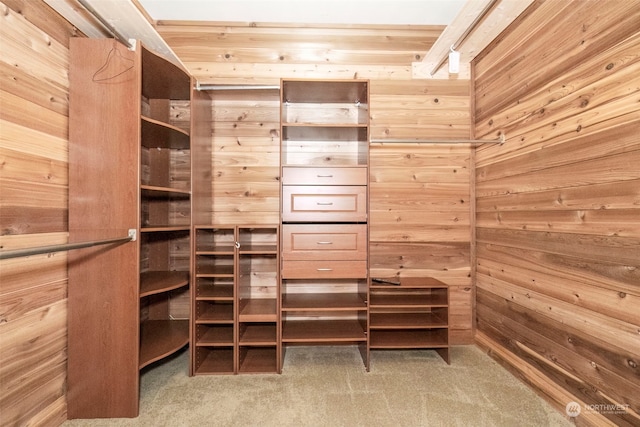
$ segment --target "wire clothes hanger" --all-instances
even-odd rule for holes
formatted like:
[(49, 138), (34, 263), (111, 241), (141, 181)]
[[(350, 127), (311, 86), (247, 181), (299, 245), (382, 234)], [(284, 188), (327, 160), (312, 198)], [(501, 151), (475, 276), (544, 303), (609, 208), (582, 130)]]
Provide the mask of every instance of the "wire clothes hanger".
[(115, 79), (133, 69), (134, 65), (134, 60), (123, 56), (119, 49), (116, 41), (114, 39), (114, 45), (108, 54), (104, 64), (93, 74), (92, 79), (93, 82), (103, 82)]

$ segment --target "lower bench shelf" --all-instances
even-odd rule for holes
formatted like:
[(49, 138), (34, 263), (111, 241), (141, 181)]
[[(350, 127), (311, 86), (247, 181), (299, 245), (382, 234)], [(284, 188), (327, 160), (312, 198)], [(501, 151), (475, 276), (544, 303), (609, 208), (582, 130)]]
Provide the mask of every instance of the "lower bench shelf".
[(449, 351), (449, 293), (447, 285), (433, 278), (402, 278), (396, 283), (387, 279), (374, 280), (370, 288), (369, 325), (369, 346), (370, 350), (383, 349), (432, 349), (438, 352), (446, 362), (450, 364)]

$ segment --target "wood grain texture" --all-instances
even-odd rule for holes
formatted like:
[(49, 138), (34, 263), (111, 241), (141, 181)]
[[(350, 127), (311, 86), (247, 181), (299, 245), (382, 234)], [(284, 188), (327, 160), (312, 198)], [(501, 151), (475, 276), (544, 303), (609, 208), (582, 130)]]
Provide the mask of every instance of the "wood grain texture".
[[(576, 425), (637, 425), (640, 421), (638, 361), (640, 357), (638, 302), (640, 295), (640, 176), (637, 171), (640, 158), (638, 88), (640, 84), (640, 34), (637, 27), (640, 11), (636, 4), (615, 0), (608, 2), (537, 2), (475, 60), (475, 133), (480, 138), (505, 132), (508, 142), (502, 146), (480, 146), (476, 152), (477, 340), (489, 353), (563, 412), (568, 401), (580, 402), (584, 411), (575, 419)], [(585, 411), (586, 405), (622, 405), (621, 411)]]
[[(470, 134), (470, 89), (468, 80), (412, 80), (412, 62), (419, 61), (441, 32), (443, 27), (340, 26), (325, 27), (254, 23), (250, 24), (174, 22), (164, 21), (157, 24), (157, 29), (201, 84), (279, 84), (281, 78), (340, 79), (370, 78), (370, 109), (371, 139), (468, 138)], [(470, 202), (469, 146), (409, 145), (375, 146), (371, 148), (371, 190), (370, 195), (371, 239), (391, 252), (386, 262), (382, 253), (376, 256), (375, 274), (392, 275), (435, 275), (451, 285), (469, 286)], [(211, 91), (213, 112), (212, 135), (213, 221), (218, 224), (257, 223), (279, 222), (279, 144), (280, 99), (277, 90)], [(429, 259), (414, 254), (425, 246), (435, 251)], [(466, 318), (464, 328), (472, 322), (471, 305), (462, 305)], [(450, 249), (463, 251), (467, 256), (450, 258)], [(390, 261), (401, 255), (412, 261), (398, 264)], [(471, 334), (461, 328), (458, 335), (468, 342)]]
[[(141, 151), (139, 147), (140, 123), (140, 50), (133, 52), (111, 40), (75, 39), (70, 42), (71, 64), (69, 154), (69, 235), (71, 241), (86, 241), (126, 236), (129, 229), (140, 229), (141, 205), (138, 200), (141, 175), (138, 170)], [(139, 315), (140, 305), (138, 280), (140, 264), (138, 244), (130, 242), (114, 247), (109, 246), (83, 249), (69, 253), (68, 320), (68, 383), (67, 397), (69, 418), (90, 418), (108, 415), (130, 417), (138, 415)], [(118, 50), (119, 58), (126, 58), (131, 65), (127, 72), (105, 82), (95, 79), (95, 74), (110, 56), (113, 49)], [(113, 114), (115, 108), (120, 114), (117, 125), (99, 119)]]
[(280, 191), (279, 176), (280, 148), (279, 123), (280, 107), (278, 91), (252, 91), (219, 91), (211, 92), (213, 117), (210, 142), (212, 148), (211, 167), (212, 183), (212, 203), (210, 208), (212, 221), (218, 224), (254, 223), (259, 224), (279, 222), (279, 195)]
[[(70, 36), (77, 35), (74, 28), (42, 2), (7, 0), (0, 4), (0, 79), (0, 206), (0, 247), (4, 250), (66, 243), (68, 239), (68, 48)], [(66, 419), (67, 253), (51, 253), (35, 256), (4, 260), (0, 264), (0, 322), (2, 326), (0, 333), (0, 410), (3, 425), (59, 425)]]
[[(450, 338), (452, 345), (472, 342), (473, 326), (473, 289), (470, 279), (471, 206), (470, 199), (470, 147), (462, 145), (382, 143), (371, 145), (370, 160), (370, 268), (372, 277), (434, 277), (451, 286), (451, 333)], [(412, 126), (406, 122), (399, 122), (392, 127), (413, 130)], [(390, 95), (382, 105), (395, 105)], [(402, 102), (411, 96), (402, 94), (399, 98)], [(394, 86), (385, 84), (383, 91)], [(424, 137), (418, 133), (413, 138)], [(439, 88), (435, 87), (432, 91), (439, 92)], [(418, 102), (419, 97), (414, 95), (414, 100)], [(405, 106), (410, 112), (412, 106)], [(439, 95), (434, 95), (437, 102)]]

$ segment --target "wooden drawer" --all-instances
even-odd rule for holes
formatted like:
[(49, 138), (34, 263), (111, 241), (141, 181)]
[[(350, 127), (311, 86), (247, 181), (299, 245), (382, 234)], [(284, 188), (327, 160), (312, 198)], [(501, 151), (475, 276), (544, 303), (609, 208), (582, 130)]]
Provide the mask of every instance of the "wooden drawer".
[(281, 274), (283, 279), (346, 279), (367, 278), (367, 265), (366, 261), (338, 261), (324, 260), (322, 261), (283, 261)]
[(326, 167), (321, 168), (307, 167), (283, 167), (282, 172), (282, 185), (368, 185), (368, 179), (367, 168), (347, 167), (340, 168)]
[(367, 186), (282, 186), (282, 221), (297, 221), (304, 222), (308, 221), (327, 222), (336, 221), (363, 222), (367, 221)]
[(367, 260), (367, 228), (365, 224), (285, 224), (282, 228), (282, 260)]

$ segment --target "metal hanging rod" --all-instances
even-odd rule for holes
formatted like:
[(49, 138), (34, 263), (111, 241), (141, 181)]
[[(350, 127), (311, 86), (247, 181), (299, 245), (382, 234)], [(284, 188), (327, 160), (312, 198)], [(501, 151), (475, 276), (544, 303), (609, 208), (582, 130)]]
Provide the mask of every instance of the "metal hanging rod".
[(251, 84), (243, 85), (225, 85), (205, 84), (203, 85), (198, 82), (196, 84), (196, 90), (203, 91), (212, 90), (210, 91), (233, 90), (280, 90), (280, 85), (249, 85)]
[(430, 139), (378, 139), (369, 141), (372, 143), (411, 143), (434, 144), (450, 144), (469, 143), (473, 144), (496, 143), (501, 145), (505, 143), (506, 139), (505, 134), (500, 134), (499, 139), (492, 140), (472, 139), (436, 139), (438, 140)]
[(4, 259), (8, 259), (55, 252), (66, 251), (85, 248), (102, 245), (121, 243), (123, 243), (136, 240), (136, 229), (130, 229), (128, 237), (101, 240), (85, 242), (54, 245), (22, 249), (14, 250), (0, 251), (0, 260)]
[(94, 16), (107, 31), (114, 37), (125, 45), (131, 50), (135, 50), (135, 41), (127, 38), (121, 33), (109, 22), (105, 19), (96, 11), (94, 7), (89, 4), (87, 0), (77, 0), (90, 14)]

